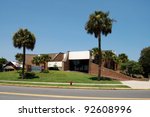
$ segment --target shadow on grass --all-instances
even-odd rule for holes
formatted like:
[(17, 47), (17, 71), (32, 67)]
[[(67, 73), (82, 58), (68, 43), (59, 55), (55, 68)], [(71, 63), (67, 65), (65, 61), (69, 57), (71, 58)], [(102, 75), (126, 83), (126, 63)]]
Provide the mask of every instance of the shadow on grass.
[[(38, 76), (33, 72), (25, 72), (24, 77), (24, 79), (32, 79), (39, 78), (39, 76)], [(19, 79), (22, 79), (22, 73), (19, 74)]]
[[(26, 77), (23, 79), (32, 79), (39, 78), (39, 76), (36, 76), (32, 77)], [(21, 75), (20, 77), (19, 75), (18, 79), (22, 79)]]
[[(106, 81), (112, 81), (112, 79), (108, 77), (101, 77), (100, 80), (101, 82), (101, 80)], [(88, 79), (95, 81), (98, 81), (98, 77), (92, 77)]]

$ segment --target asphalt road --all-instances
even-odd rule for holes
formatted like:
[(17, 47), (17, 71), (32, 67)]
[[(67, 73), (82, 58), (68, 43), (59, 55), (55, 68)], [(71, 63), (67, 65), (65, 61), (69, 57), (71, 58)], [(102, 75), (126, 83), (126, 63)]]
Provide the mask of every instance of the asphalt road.
[(150, 100), (150, 90), (98, 90), (80, 89), (70, 89), (52, 88), (44, 88), (26, 87), (8, 86), (0, 86), (0, 100), (59, 100), (57, 99), (62, 100), (85, 100), (98, 99), (96, 100), (103, 99), (146, 99)]

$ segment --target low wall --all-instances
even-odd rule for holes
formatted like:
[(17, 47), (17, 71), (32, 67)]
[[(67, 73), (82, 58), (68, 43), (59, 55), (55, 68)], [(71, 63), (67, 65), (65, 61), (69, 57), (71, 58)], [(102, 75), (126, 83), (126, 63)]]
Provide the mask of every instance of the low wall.
[[(106, 67), (102, 67), (102, 69), (101, 73), (103, 77), (109, 77), (113, 79), (122, 80), (134, 80), (130, 77), (125, 75), (113, 70), (105, 68)], [(94, 63), (90, 63), (89, 74), (93, 75), (97, 75), (98, 73), (98, 65)]]

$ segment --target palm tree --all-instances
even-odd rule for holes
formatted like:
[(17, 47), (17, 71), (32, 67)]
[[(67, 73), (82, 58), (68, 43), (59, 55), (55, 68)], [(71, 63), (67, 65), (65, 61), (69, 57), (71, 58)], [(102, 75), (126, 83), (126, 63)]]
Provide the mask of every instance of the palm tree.
[(115, 20), (113, 20), (108, 17), (109, 15), (108, 11), (107, 13), (105, 13), (101, 11), (96, 11), (90, 15), (89, 18), (88, 22), (86, 23), (85, 30), (88, 32), (86, 33), (93, 34), (94, 34), (95, 38), (98, 38), (98, 46), (99, 52), (98, 54), (100, 59), (99, 63), (98, 72), (98, 80), (100, 80), (101, 74), (102, 57), (101, 46), (101, 34), (105, 35), (106, 37), (110, 32), (111, 34), (112, 28), (112, 22)]
[(115, 67), (114, 70), (118, 70), (120, 66), (121, 61), (120, 60), (118, 56), (114, 55), (113, 54), (112, 58), (115, 63)]
[(98, 56), (99, 52), (99, 49), (97, 47), (93, 47), (95, 48), (92, 48), (91, 52), (93, 57), (94, 57), (94, 63), (98, 64), (99, 62), (99, 54)]
[(111, 64), (113, 60), (113, 56), (115, 55), (112, 51), (106, 50), (108, 51), (104, 51), (103, 58), (105, 62), (107, 68), (109, 68), (113, 69), (113, 66)]
[(44, 65), (44, 71), (46, 68), (46, 63), (50, 61), (51, 59), (51, 57), (47, 54), (43, 54), (39, 57), (41, 57), (41, 63), (45, 64)]
[(33, 50), (35, 45), (36, 39), (34, 35), (35, 34), (33, 34), (29, 31), (27, 30), (29, 29), (18, 29), (20, 30), (16, 32), (13, 37), (13, 44), (15, 48), (19, 48), (19, 49), (23, 48), (23, 63), (22, 76), (23, 80), (24, 78), (25, 64), (25, 57), (26, 49), (28, 49)]
[(41, 57), (39, 56), (35, 56), (34, 58), (33, 56), (32, 63), (39, 66), (41, 62)]
[(94, 47), (94, 49), (93, 47), (91, 51), (93, 56), (96, 56), (98, 53), (99, 49), (96, 47)]

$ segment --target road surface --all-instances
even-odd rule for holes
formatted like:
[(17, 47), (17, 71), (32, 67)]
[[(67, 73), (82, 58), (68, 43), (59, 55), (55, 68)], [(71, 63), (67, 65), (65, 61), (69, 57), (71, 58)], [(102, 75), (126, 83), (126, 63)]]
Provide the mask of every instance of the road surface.
[(96, 100), (103, 99), (146, 99), (150, 100), (150, 90), (98, 90), (80, 89), (70, 89), (52, 88), (42, 88), (28, 87), (10, 86), (0, 86), (0, 100), (59, 100), (81, 100), (85, 100), (98, 99)]

